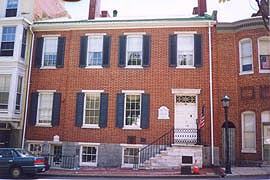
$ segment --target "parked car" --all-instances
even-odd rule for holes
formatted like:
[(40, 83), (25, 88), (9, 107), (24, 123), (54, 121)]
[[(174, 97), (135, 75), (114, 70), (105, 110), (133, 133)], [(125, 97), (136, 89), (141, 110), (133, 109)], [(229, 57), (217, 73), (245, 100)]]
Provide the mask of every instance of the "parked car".
[(14, 178), (18, 178), (22, 176), (24, 174), (34, 174), (40, 172), (44, 172), (48, 170), (49, 168), (48, 162), (46, 158), (44, 157), (36, 156), (27, 151), (23, 149), (17, 148), (0, 148), (0, 173), (2, 174), (7, 173), (13, 177)]

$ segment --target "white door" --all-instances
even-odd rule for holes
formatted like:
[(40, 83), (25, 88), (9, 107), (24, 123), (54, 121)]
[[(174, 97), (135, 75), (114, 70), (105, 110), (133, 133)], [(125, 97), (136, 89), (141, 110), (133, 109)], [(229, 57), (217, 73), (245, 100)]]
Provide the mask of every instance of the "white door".
[(175, 100), (175, 118), (174, 122), (175, 132), (175, 143), (181, 144), (184, 143), (191, 143), (196, 142), (197, 138), (197, 126), (196, 122), (197, 118), (197, 111), (196, 96), (178, 95), (176, 95)]

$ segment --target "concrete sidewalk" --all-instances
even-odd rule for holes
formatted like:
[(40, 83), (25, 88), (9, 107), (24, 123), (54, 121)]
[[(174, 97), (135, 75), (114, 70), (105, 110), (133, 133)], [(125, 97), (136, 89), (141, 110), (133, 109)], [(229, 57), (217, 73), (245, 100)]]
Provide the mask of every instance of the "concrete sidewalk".
[(189, 177), (193, 178), (200, 177), (220, 177), (229, 176), (227, 177), (236, 176), (244, 177), (251, 176), (263, 176), (270, 179), (270, 167), (231, 167), (232, 174), (224, 174), (224, 168), (214, 167), (216, 168), (204, 168), (200, 169), (199, 174), (191, 174), (185, 175), (181, 174), (181, 170), (179, 169), (145, 170), (136, 170), (129, 168), (99, 168), (83, 167), (77, 170), (59, 169), (51, 169), (44, 173), (40, 173), (40, 175), (49, 176), (59, 176), (63, 177), (68, 176), (72, 176), (95, 177)]

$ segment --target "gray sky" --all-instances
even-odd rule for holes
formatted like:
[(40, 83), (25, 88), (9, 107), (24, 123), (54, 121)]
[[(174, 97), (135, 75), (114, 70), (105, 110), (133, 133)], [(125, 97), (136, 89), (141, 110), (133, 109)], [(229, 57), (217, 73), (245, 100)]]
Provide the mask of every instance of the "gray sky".
[[(185, 16), (190, 16), (192, 13), (193, 7), (197, 6), (197, 0), (101, 0), (101, 10), (107, 10), (112, 17), (112, 11), (116, 9), (118, 12), (118, 17), (156, 17)], [(207, 0), (207, 14), (211, 15), (214, 9), (218, 11), (218, 22), (230, 22), (248, 18), (252, 15), (251, 14), (257, 11), (255, 0), (231, 0), (225, 3), (218, 3), (219, 0)], [(65, 5), (73, 19), (86, 19), (88, 16), (88, 12), (89, 0), (82, 0), (76, 3), (72, 2), (66, 3)]]

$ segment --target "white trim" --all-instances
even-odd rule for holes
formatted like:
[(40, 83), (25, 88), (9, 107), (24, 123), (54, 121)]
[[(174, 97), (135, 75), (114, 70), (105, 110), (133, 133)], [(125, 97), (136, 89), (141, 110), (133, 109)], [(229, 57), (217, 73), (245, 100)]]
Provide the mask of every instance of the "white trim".
[[(96, 167), (97, 165), (98, 159), (98, 155), (99, 145), (101, 144), (95, 143), (79, 143), (80, 147), (80, 149), (79, 162), (80, 166), (92, 166)], [(96, 162), (82, 162), (82, 151), (83, 147), (92, 147), (96, 148)]]
[(83, 90), (80, 92), (87, 93), (103, 93), (105, 91), (103, 90)]
[[(252, 74), (254, 73), (254, 67), (253, 56), (253, 52), (252, 39), (250, 38), (242, 38), (244, 39), (240, 39), (238, 43), (239, 55), (239, 59), (240, 71), (239, 75)], [(248, 71), (243, 71), (242, 66), (243, 66), (242, 62), (243, 64), (242, 59), (242, 43), (243, 43), (246, 42), (250, 43), (251, 47), (251, 56), (252, 70)]]
[(172, 89), (172, 94), (191, 94), (196, 95), (200, 94), (201, 89)]
[(182, 35), (186, 35), (184, 34), (188, 35), (197, 34), (197, 31), (175, 31), (174, 34), (175, 34), (179, 35), (177, 34)]
[(125, 32), (124, 35), (131, 36), (131, 37), (135, 37), (143, 35), (146, 35), (146, 32)]
[[(248, 71), (240, 72), (239, 75), (245, 75), (254, 74), (254, 73), (253, 69), (252, 71)], [(241, 66), (241, 65), (240, 64), (240, 66)]]
[(77, 143), (81, 146), (100, 146), (100, 143), (95, 143), (83, 142), (79, 142)]
[(85, 36), (103, 36), (107, 35), (107, 33), (85, 33)]
[(144, 93), (144, 90), (122, 90), (122, 93), (129, 94), (140, 94)]
[(86, 128), (91, 129), (100, 129), (99, 125), (97, 124), (84, 124), (80, 127), (83, 128), (88, 129)]
[[(143, 145), (139, 144), (120, 144), (120, 145), (122, 148), (121, 152), (122, 151), (121, 155), (122, 153), (121, 159), (122, 157), (121, 167), (124, 168), (132, 168), (134, 164), (130, 164), (124, 163), (124, 152), (125, 148), (136, 148), (140, 150), (140, 149), (144, 147)], [(138, 161), (140, 160), (140, 154), (137, 155), (139, 156)]]
[(42, 37), (47, 38), (51, 38), (60, 37), (62, 35), (60, 34), (45, 34), (47, 35), (42, 35)]
[(42, 93), (53, 93), (57, 91), (55, 90), (37, 90), (37, 92)]
[(177, 64), (176, 69), (195, 69), (197, 68), (193, 66), (195, 65), (178, 65)]

